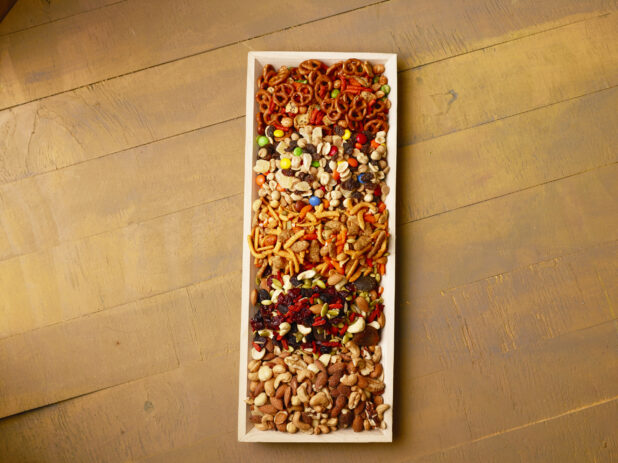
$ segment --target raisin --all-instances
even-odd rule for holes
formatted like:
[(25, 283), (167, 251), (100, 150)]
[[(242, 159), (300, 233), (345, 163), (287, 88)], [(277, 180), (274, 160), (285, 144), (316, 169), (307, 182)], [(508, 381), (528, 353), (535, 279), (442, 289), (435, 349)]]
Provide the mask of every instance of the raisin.
[(374, 176), (373, 173), (369, 172), (368, 172), (361, 174), (360, 178), (361, 182), (366, 183), (372, 182), (374, 180)]
[(291, 177), (295, 175), (294, 171), (291, 169), (284, 169), (281, 171), (283, 175)]
[(345, 131), (342, 126), (336, 125), (334, 129), (334, 133), (339, 136), (343, 136), (345, 132)]
[(311, 154), (315, 154), (317, 153), (317, 149), (316, 146), (310, 143), (308, 143), (305, 148), (304, 150), (309, 153)]

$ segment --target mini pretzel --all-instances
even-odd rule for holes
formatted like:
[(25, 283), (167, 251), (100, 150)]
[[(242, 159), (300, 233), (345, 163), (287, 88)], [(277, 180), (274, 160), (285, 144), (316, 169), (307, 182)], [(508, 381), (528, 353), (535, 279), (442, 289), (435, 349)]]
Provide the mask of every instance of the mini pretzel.
[(375, 120), (368, 121), (364, 126), (364, 130), (368, 131), (369, 132), (373, 135), (381, 131), (388, 131), (388, 124), (386, 121), (379, 119), (373, 119)]
[(375, 118), (378, 114), (382, 114), (387, 110), (387, 106), (384, 102), (380, 100), (376, 100), (374, 104), (372, 105), (370, 113), (368, 114), (368, 118), (371, 119)]
[(342, 112), (347, 112), (350, 107), (352, 103), (353, 99), (350, 94), (346, 93), (341, 93), (337, 96), (336, 100), (337, 108)]
[(282, 83), (288, 78), (289, 74), (289, 70), (286, 66), (282, 66), (279, 70), (277, 74), (272, 77), (268, 80), (268, 84), (273, 87)]
[(367, 103), (361, 96), (356, 96), (353, 100), (349, 110), (348, 111), (348, 115), (350, 120), (356, 121), (360, 121), (364, 119), (366, 115), (367, 111)]
[(302, 84), (298, 87), (297, 91), (292, 94), (292, 101), (301, 107), (310, 103), (313, 97), (313, 90), (308, 84)]
[(322, 75), (319, 71), (320, 70), (313, 70), (306, 76), (305, 76), (307, 81), (309, 85), (314, 86), (316, 81), (318, 77)]
[(287, 104), (290, 98), (294, 91), (294, 87), (290, 84), (285, 83), (276, 86), (272, 97), (276, 104), (283, 107)]
[(272, 64), (268, 64), (264, 66), (262, 72), (262, 77), (266, 79), (267, 81), (271, 76), (271, 74), (276, 74), (275, 69)]
[(338, 73), (342, 70), (343, 66), (343, 62), (337, 62), (329, 67), (326, 72), (325, 75), (330, 78), (334, 79)]
[(263, 117), (266, 124), (271, 125), (281, 125), (281, 119), (286, 116), (285, 115), (277, 112), (270, 113), (266, 112)]
[(321, 74), (316, 80), (314, 86), (314, 92), (316, 99), (321, 100), (326, 94), (332, 90), (333, 86), (333, 82), (327, 77)]
[(296, 81), (304, 79), (302, 78), (304, 77), (300, 74), (298, 66), (290, 69), (290, 74), (289, 76), (292, 80)]
[(321, 68), (322, 64), (319, 60), (314, 59), (310, 59), (310, 60), (303, 61), (299, 66), (299, 71), (301, 75), (306, 75), (310, 73), (312, 71)]
[(264, 89), (260, 89), (256, 94), (256, 100), (258, 103), (260, 111), (263, 112), (267, 111), (270, 105), (271, 101), (271, 94), (265, 90)]
[(343, 65), (343, 70), (346, 74), (357, 75), (362, 75), (364, 72), (363, 64), (360, 60), (356, 59), (348, 59)]
[(347, 124), (347, 128), (348, 128), (353, 131), (361, 131), (363, 127), (363, 125), (362, 120), (357, 120), (351, 119), (349, 113), (345, 115), (345, 121)]

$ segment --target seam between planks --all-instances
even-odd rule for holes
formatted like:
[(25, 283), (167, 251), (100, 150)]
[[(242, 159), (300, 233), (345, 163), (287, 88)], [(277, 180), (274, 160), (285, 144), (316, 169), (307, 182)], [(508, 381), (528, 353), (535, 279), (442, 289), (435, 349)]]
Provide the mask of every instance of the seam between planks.
[[(109, 389), (129, 384), (149, 378), (175, 371), (180, 368), (203, 362), (213, 358), (213, 356), (204, 357), (200, 347), (200, 359), (185, 363), (178, 360), (177, 365), (166, 370), (143, 376), (119, 383), (103, 387), (50, 403), (0, 417), (0, 421), (6, 418), (13, 417), (38, 410)], [(141, 298), (137, 300), (115, 306), (103, 310), (111, 310), (132, 303), (156, 297), (169, 292), (185, 290), (189, 298), (190, 306), (194, 308), (189, 289), (198, 285), (214, 280), (226, 278), (240, 272), (236, 270), (208, 279), (192, 283), (183, 287), (176, 288), (157, 294)], [(496, 436), (502, 434), (561, 417), (572, 412), (566, 412), (555, 416), (539, 420), (485, 436), (480, 438), (450, 447), (443, 450), (448, 450)], [(562, 333), (552, 338), (553, 339), (601, 326), (610, 323), (616, 323), (617, 318), (613, 318), (596, 324), (579, 328)], [(26, 333), (33, 332), (57, 325), (85, 318), (96, 316), (100, 311), (95, 312), (30, 330)], [(537, 265), (581, 252), (578, 250), (526, 265), (528, 267)], [(439, 370), (412, 377), (416, 380), (436, 375), (450, 369), (444, 368)], [(495, 275), (457, 286), (450, 289), (455, 289), (494, 278)], [(505, 275), (515, 272), (525, 266), (514, 268), (498, 275)], [(615, 241), (615, 240), (585, 248), (589, 250), (594, 249)], [(214, 357), (230, 352), (226, 349), (213, 352)], [(533, 346), (543, 343), (545, 339), (538, 339), (527, 346)], [(0, 341), (24, 334), (19, 333), (0, 340)], [(578, 411), (589, 407), (585, 406), (573, 410)]]
[(11, 35), (51, 24), (57, 22), (77, 16), (90, 13), (99, 10), (127, 2), (129, 0), (118, 0), (118, 1), (86, 10), (71, 14), (45, 22), (25, 27), (25, 28), (12, 31), (6, 33), (0, 34), (0, 38), (6, 37)]
[[(186, 211), (235, 197), (243, 193), (239, 192), (219, 198), (191, 205), (162, 214), (136, 221), (130, 221), (125, 224), (96, 233), (65, 241), (61, 241), (47, 248), (17, 254), (1, 259), (0, 263), (16, 258), (22, 257), (54, 248), (62, 244), (76, 242), (144, 223), (177, 213)], [(599, 169), (608, 167), (617, 163), (617, 161), (598, 166), (560, 177), (495, 196), (425, 216), (416, 218), (397, 224), (397, 227), (438, 216), (454, 211), (486, 202), (495, 199), (501, 198), (524, 191)], [(37, 174), (30, 177), (26, 177), (1, 185), (0, 188), (19, 182), (27, 178), (35, 178), (92, 161), (119, 154), (162, 141), (182, 136), (211, 127), (244, 118), (245, 116), (238, 117), (166, 137), (155, 141), (149, 142), (91, 159), (82, 161), (50, 171)], [(608, 88), (598, 90), (545, 105), (502, 117), (488, 122), (481, 123), (432, 138), (435, 139), (501, 121), (546, 108), (586, 97), (618, 87), (613, 86)], [(398, 145), (396, 149), (403, 149), (432, 139), (427, 139), (403, 145)]]
[[(334, 17), (351, 13), (367, 8), (371, 8), (382, 3), (386, 3), (391, 0), (384, 0), (321, 18), (316, 19), (278, 30), (262, 34), (249, 38), (193, 53), (149, 66), (78, 86), (50, 94), (43, 97), (37, 98), (6, 107), (0, 108), (0, 111), (13, 109), (23, 105), (47, 99), (53, 97), (124, 77), (186, 59), (206, 54), (220, 49), (238, 45), (245, 44), (250, 41), (295, 28)], [(613, 13), (606, 10), (606, 12), (567, 23), (507, 40), (498, 42), (481, 47), (471, 49), (467, 51), (418, 65), (398, 70), (398, 74), (425, 66), (461, 56), (523, 39), (540, 34), (553, 31), (576, 24), (608, 16)]]
[(128, 76), (137, 73), (169, 64), (222, 49), (281, 32), (334, 17), (354, 12), (381, 4), (386, 3), (391, 0), (382, 0), (380, 1), (337, 13), (327, 16), (318, 18), (305, 22), (286, 27), (254, 36), (234, 42), (227, 43), (222, 45), (192, 53), (138, 69), (119, 74), (114, 76), (95, 81), (38, 98), (37, 98), (13, 105), (1, 108), (0, 111), (12, 109), (27, 104), (42, 100), (91, 86)]
[(618, 396), (612, 397), (574, 408), (553, 416), (540, 419), (521, 425), (499, 431), (474, 439), (441, 449), (437, 451), (420, 455), (411, 459), (400, 460), (400, 463), (412, 463), (417, 460), (423, 458), (453, 450), (493, 438), (536, 425), (542, 424), (590, 409), (614, 402), (618, 400)]

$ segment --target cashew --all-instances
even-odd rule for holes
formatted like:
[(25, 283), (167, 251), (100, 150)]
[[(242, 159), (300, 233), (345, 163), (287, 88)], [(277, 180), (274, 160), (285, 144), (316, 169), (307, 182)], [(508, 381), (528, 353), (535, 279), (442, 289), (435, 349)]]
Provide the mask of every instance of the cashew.
[(263, 415), (261, 420), (262, 424), (266, 424), (269, 421), (273, 421), (273, 416), (269, 414), (264, 414), (266, 415)]
[(253, 360), (261, 360), (265, 355), (266, 351), (263, 347), (260, 351), (256, 350), (258, 349), (252, 348), (251, 352), (251, 356)]
[(276, 376), (287, 371), (287, 367), (283, 365), (279, 364), (278, 364), (273, 367), (273, 375)]
[(306, 368), (315, 374), (317, 374), (321, 371), (320, 370), (316, 364), (315, 363), (315, 362), (311, 364)]
[(247, 378), (248, 376), (249, 381), (258, 381), (259, 379), (259, 377), (258, 372), (250, 372), (252, 373), (248, 373)]
[(258, 376), (260, 381), (266, 381), (270, 379), (272, 377), (273, 373), (272, 369), (267, 365), (262, 365), (264, 366), (261, 366), (258, 372)]
[(353, 373), (354, 374), (345, 375), (340, 379), (340, 383), (341, 383), (347, 386), (353, 386), (357, 381), (357, 374)]
[(327, 405), (328, 403), (328, 399), (326, 395), (324, 392), (320, 392), (316, 394), (311, 398), (309, 403), (312, 408), (316, 408), (318, 405), (323, 407)]
[(278, 375), (275, 379), (274, 384), (274, 388), (277, 389), (281, 383), (281, 382), (285, 383), (289, 383), (291, 381), (292, 377), (291, 373), (290, 372), (286, 372)]
[(269, 429), (267, 425), (260, 423), (254, 425), (255, 428), (261, 431), (265, 431)]
[(326, 424), (331, 427), (333, 426), (337, 426), (338, 422), (338, 419), (336, 417), (328, 419)]
[(365, 321), (362, 317), (358, 317), (360, 318), (355, 319), (353, 323), (348, 327), (347, 332), (355, 334), (364, 331), (365, 327)]
[(268, 397), (272, 397), (275, 393), (275, 389), (274, 384), (275, 380), (274, 379), (270, 379), (264, 383), (264, 389)]
[(386, 404), (381, 404), (376, 407), (376, 411), (380, 420), (383, 420), (383, 416), (386, 411), (390, 408), (390, 405)]
[(331, 354), (322, 354), (319, 358), (318, 360), (320, 361), (322, 365), (327, 366), (329, 363), (331, 358)]
[(308, 368), (304, 368), (298, 373), (297, 378), (299, 383), (303, 381), (306, 378), (313, 379), (314, 375), (314, 373), (310, 370)]
[(294, 415), (292, 419), (292, 422), (296, 427), (302, 431), (307, 431), (311, 430), (311, 425), (305, 423), (300, 420), (301, 414), (301, 413), (297, 411)]
[(309, 398), (307, 394), (306, 387), (307, 387), (305, 382), (302, 385), (298, 387), (297, 392), (298, 397), (302, 403), (309, 403)]
[(265, 392), (261, 392), (254, 400), (254, 404), (258, 407), (259, 407), (265, 404), (267, 400), (267, 396)]
[(294, 406), (298, 406), (301, 404), (301, 400), (300, 399), (297, 395), (293, 395), (291, 398), (291, 405)]
[(373, 355), (371, 358), (374, 363), (375, 364), (379, 363), (381, 359), (382, 355), (382, 351), (381, 346), (375, 346), (375, 350)]

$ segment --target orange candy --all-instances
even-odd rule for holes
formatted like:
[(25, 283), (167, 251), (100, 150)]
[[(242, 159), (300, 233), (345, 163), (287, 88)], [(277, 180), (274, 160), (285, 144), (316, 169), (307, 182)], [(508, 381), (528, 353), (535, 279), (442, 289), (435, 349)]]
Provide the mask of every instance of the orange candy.
[(266, 177), (263, 175), (261, 174), (257, 176), (255, 181), (258, 186), (262, 186), (265, 182), (266, 181)]
[(353, 167), (357, 167), (358, 166), (358, 162), (355, 158), (349, 157), (347, 161), (349, 165)]

